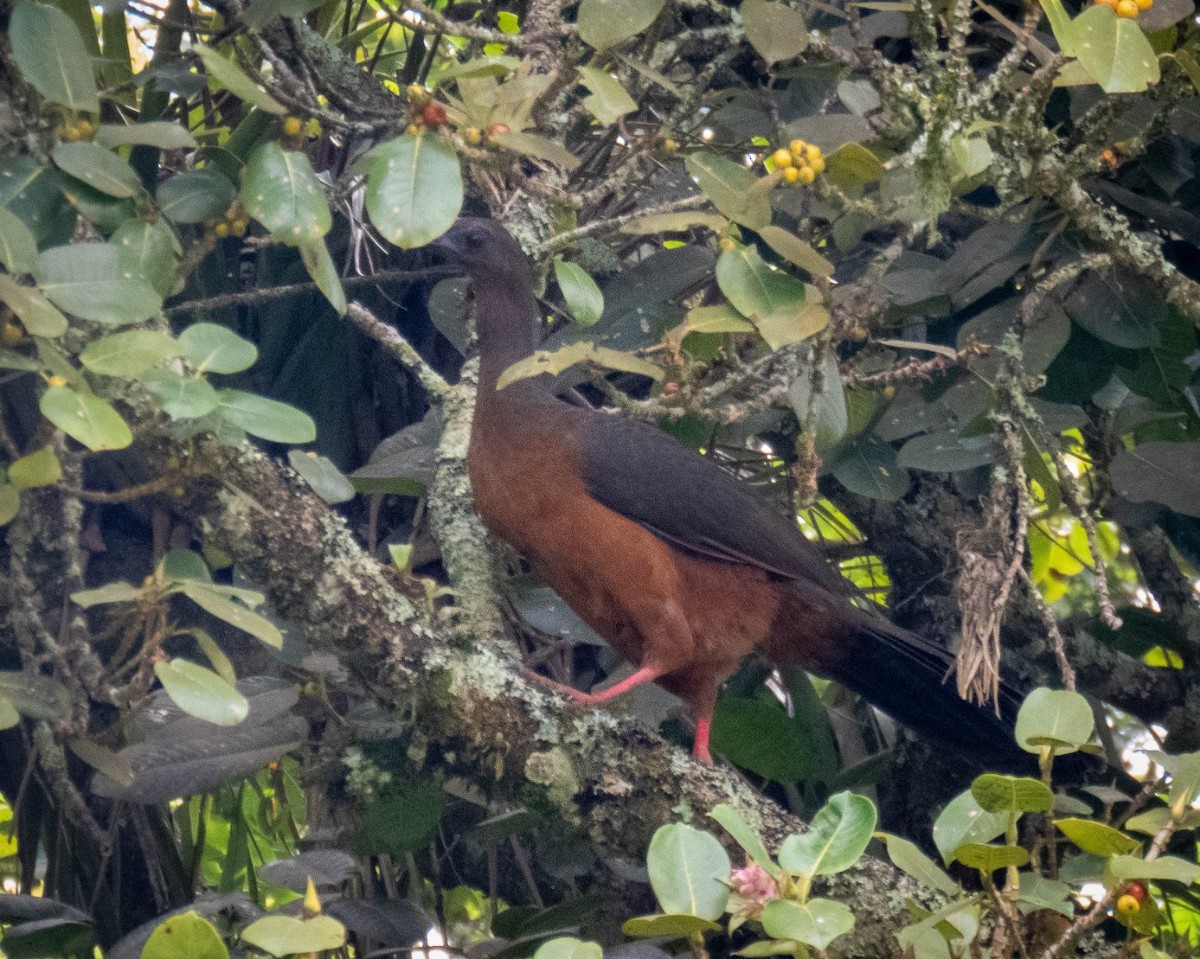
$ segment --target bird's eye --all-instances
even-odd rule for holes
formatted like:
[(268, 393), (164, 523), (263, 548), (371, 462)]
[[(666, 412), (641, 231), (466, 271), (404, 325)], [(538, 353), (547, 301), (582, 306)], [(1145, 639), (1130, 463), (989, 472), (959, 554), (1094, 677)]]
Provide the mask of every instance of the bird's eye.
[(484, 237), (482, 233), (475, 231), (467, 233), (466, 242), (469, 247), (476, 249), (483, 245), (484, 241)]

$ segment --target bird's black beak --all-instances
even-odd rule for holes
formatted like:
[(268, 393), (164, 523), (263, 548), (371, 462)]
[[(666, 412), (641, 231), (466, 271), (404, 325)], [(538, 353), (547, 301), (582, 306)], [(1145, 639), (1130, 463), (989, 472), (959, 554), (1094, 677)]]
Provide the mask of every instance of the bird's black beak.
[(461, 261), (464, 252), (461, 222), (456, 222), (441, 236), (430, 242), (429, 247), (436, 252), (442, 254), (443, 259), (448, 259), (453, 262)]

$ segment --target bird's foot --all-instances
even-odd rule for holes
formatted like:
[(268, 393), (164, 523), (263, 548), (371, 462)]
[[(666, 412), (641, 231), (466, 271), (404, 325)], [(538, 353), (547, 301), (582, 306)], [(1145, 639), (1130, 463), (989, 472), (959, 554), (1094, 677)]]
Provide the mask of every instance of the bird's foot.
[(696, 761), (709, 765), (713, 765), (713, 758), (711, 754), (709, 744), (711, 720), (707, 718), (697, 719), (692, 755)]
[(536, 684), (565, 696), (575, 703), (582, 705), (595, 705), (598, 701), (595, 696), (554, 680), (527, 668), (521, 668), (522, 677)]

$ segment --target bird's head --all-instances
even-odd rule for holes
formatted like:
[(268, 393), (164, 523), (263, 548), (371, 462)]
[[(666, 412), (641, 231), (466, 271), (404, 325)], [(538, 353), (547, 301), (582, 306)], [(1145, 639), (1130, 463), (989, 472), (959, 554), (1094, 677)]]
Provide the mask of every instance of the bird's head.
[(448, 253), (474, 280), (487, 276), (506, 278), (514, 282), (529, 283), (529, 265), (524, 253), (516, 242), (500, 223), (492, 220), (463, 216), (445, 234), (433, 242), (433, 246)]

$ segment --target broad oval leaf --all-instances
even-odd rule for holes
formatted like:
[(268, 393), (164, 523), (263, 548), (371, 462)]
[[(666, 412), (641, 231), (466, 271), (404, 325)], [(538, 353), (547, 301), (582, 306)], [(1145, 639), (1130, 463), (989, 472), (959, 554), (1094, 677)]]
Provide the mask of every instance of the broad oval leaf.
[(5, 207), (0, 206), (0, 263), (12, 274), (31, 273), (36, 266), (37, 244), (34, 235), (20, 218)]
[(13, 8), (9, 24), (8, 35), (12, 56), (27, 81), (46, 99), (80, 112), (99, 112), (99, 104), (91, 58), (76, 26), (69, 16), (55, 6), (26, 1)]
[(538, 350), (532, 355), (509, 366), (501, 375), (497, 383), (497, 389), (503, 389), (518, 380), (544, 374), (557, 375), (577, 364), (589, 362), (609, 369), (633, 373), (656, 380), (663, 379), (663, 370), (655, 365), (632, 354), (597, 346), (589, 341), (577, 341), (552, 351)]
[(796, 278), (766, 263), (753, 247), (743, 246), (723, 252), (716, 265), (716, 278), (721, 291), (737, 310), (752, 320), (764, 339), (772, 349), (800, 341), (817, 332), (829, 321), (826, 314), (824, 322), (810, 322), (804, 311), (806, 296), (805, 284)]
[(589, 326), (597, 322), (603, 313), (604, 305), (603, 295), (592, 277), (579, 265), (556, 257), (554, 261), (555, 278), (562, 292), (565, 303), (577, 323), (582, 326)]
[(768, 65), (793, 59), (806, 49), (809, 39), (808, 27), (803, 13), (781, 2), (769, 2), (765, 0), (745, 0), (739, 9), (747, 39)]
[(182, 593), (210, 614), (252, 635), (276, 649), (283, 649), (283, 637), (278, 627), (265, 618), (229, 597), (228, 588), (194, 581), (184, 581), (177, 584)]
[(463, 187), (458, 156), (436, 136), (407, 134), (374, 147), (360, 162), (358, 168), (366, 177), (365, 201), (371, 221), (386, 239), (405, 250), (426, 245), (448, 230), (458, 216), (463, 200)]
[(307, 271), (319, 289), (339, 316), (344, 315), (348, 306), (344, 289), (337, 269), (324, 241), (319, 239), (299, 246), (301, 257)]
[(256, 148), (247, 161), (241, 192), (242, 202), (247, 212), (280, 241), (293, 246), (300, 246), (318, 240), (326, 234), (332, 225), (332, 218), (322, 185), (316, 176), (306, 155), (298, 151), (284, 151), (277, 141), (269, 141)]
[(1095, 4), (1086, 8), (1071, 24), (1074, 49), (1081, 65), (1106, 93), (1140, 93), (1159, 80), (1160, 74), (1157, 56), (1136, 19), (1118, 17), (1113, 9), (1103, 4)]
[(184, 126), (177, 122), (165, 121), (150, 121), (141, 123), (121, 124), (99, 124), (96, 133), (96, 142), (110, 148), (123, 145), (141, 145), (165, 149), (194, 149), (197, 145), (196, 141)]
[(1011, 814), (1048, 811), (1053, 807), (1054, 797), (1049, 787), (1037, 779), (988, 773), (977, 777), (971, 785), (971, 793), (981, 808), (989, 812), (1003, 812)]
[(116, 248), (106, 243), (82, 243), (51, 248), (40, 252), (35, 273), (40, 288), (47, 298), (63, 311), (85, 319), (108, 325), (121, 325), (141, 322), (155, 315), (161, 309), (162, 299), (148, 283), (122, 268)]
[(33, 719), (48, 720), (62, 719), (70, 712), (71, 694), (62, 683), (39, 672), (23, 671), (0, 671), (0, 695), (23, 715)]
[(789, 836), (784, 841), (779, 852), (779, 863), (789, 874), (810, 877), (832, 874), (843, 871), (854, 865), (862, 855), (874, 832), (877, 816), (874, 804), (866, 797), (844, 791), (831, 797), (812, 820), (808, 832)]
[(241, 372), (252, 366), (257, 361), (258, 351), (254, 343), (241, 337), (228, 328), (219, 324), (200, 322), (189, 326), (178, 336), (183, 358), (200, 373), (212, 373), (229, 374)]
[(654, 834), (647, 853), (647, 867), (652, 887), (664, 913), (684, 914), (715, 921), (723, 914), (730, 890), (726, 883), (731, 871), (731, 864), (723, 846), (711, 835), (681, 822), (660, 827)]
[(834, 273), (834, 265), (798, 236), (778, 226), (768, 225), (757, 231), (762, 239), (778, 254), (814, 277), (827, 278)]
[(233, 726), (245, 719), (249, 711), (248, 701), (237, 689), (215, 672), (190, 661), (178, 658), (167, 661), (159, 661), (154, 664), (155, 674), (174, 703), (188, 714), (221, 726)]
[(1121, 450), (1112, 461), (1109, 473), (1115, 490), (1133, 502), (1157, 502), (1186, 515), (1200, 517), (1200, 485), (1195, 481), (1200, 472), (1200, 442), (1187, 442), (1152, 442), (1142, 443), (1129, 450)]
[(236, 197), (236, 188), (230, 179), (214, 167), (206, 167), (174, 174), (159, 185), (156, 192), (156, 202), (161, 213), (173, 222), (183, 224), (198, 223), (217, 218), (226, 212)]
[[(823, 454), (831, 450), (846, 434), (849, 424), (849, 417), (844, 386), (835, 354), (831, 351), (824, 351), (819, 376), (809, 369), (802, 368), (799, 375), (788, 389), (788, 396), (801, 428), (808, 429), (809, 415), (813, 415), (813, 439), (816, 451)], [(814, 396), (813, 391), (814, 380), (819, 380), (819, 390)]]
[(40, 487), (57, 483), (62, 477), (61, 465), (52, 446), (48, 445), (17, 459), (8, 466), (8, 478), (10, 483), (19, 489)]
[(882, 839), (886, 846), (889, 858), (896, 867), (926, 886), (950, 896), (955, 895), (959, 888), (957, 883), (931, 860), (912, 842), (899, 836), (883, 833), (876, 836)]
[(309, 415), (290, 405), (239, 390), (226, 389), (218, 391), (219, 405), (216, 412), (226, 421), (250, 434), (273, 442), (293, 444), (309, 443), (316, 438), (316, 425)]
[(687, 937), (708, 932), (717, 932), (721, 928), (716, 922), (691, 915), (675, 914), (657, 914), (647, 916), (635, 917), (628, 920), (621, 927), (623, 933), (632, 938), (674, 938)]
[(55, 146), (51, 154), (53, 160), (60, 169), (98, 191), (109, 196), (120, 198), (134, 198), (142, 192), (142, 184), (136, 173), (129, 164), (115, 153), (97, 143), (87, 142), (62, 142)]
[(313, 953), (342, 948), (346, 940), (346, 930), (342, 924), (330, 916), (322, 914), (308, 919), (282, 915), (270, 915), (262, 917), (249, 925), (241, 933), (242, 940), (274, 956), (279, 957), (301, 953)]
[(132, 433), (122, 417), (111, 404), (95, 395), (79, 392), (67, 386), (49, 387), (41, 397), (39, 407), (43, 415), (66, 434), (93, 451), (125, 449), (132, 443)]
[(136, 329), (107, 335), (89, 344), (80, 354), (80, 361), (85, 368), (93, 372), (111, 376), (133, 377), (169, 359), (180, 355), (180, 344), (168, 334), (155, 330)]
[(170, 295), (175, 289), (178, 281), (177, 270), (181, 249), (177, 238), (165, 218), (157, 217), (153, 221), (137, 218), (129, 220), (119, 226), (110, 239), (111, 245), (115, 247), (122, 272), (144, 280), (162, 297)]
[(138, 379), (154, 398), (161, 409), (174, 419), (193, 419), (207, 415), (217, 408), (220, 402), (216, 389), (205, 379), (198, 377), (186, 377), (168, 369), (151, 369), (140, 374)]
[(6, 525), (16, 517), (20, 506), (20, 493), (16, 487), (7, 483), (0, 483), (0, 528)]
[(666, 0), (582, 0), (577, 16), (577, 27), (580, 37), (596, 50), (605, 50), (640, 33), (652, 24), (663, 8)]
[(287, 112), (286, 108), (273, 98), (261, 85), (251, 78), (235, 64), (212, 49), (201, 43), (195, 43), (192, 48), (200, 57), (210, 78), (216, 80), (238, 98), (268, 113), (282, 115)]
[(1005, 845), (993, 845), (978, 843), (965, 843), (956, 848), (953, 853), (953, 858), (969, 868), (988, 873), (1011, 866), (1018, 867), (1026, 865), (1029, 861), (1029, 852), (1022, 847)]
[(746, 822), (738, 812), (729, 805), (723, 803), (716, 806), (708, 815), (720, 824), (748, 855), (753, 862), (769, 872), (777, 875), (779, 868), (772, 860), (762, 840)]
[(289, 463), (321, 498), (329, 503), (338, 503), (348, 501), (356, 495), (355, 488), (330, 459), (312, 452), (307, 452), (297, 449), (291, 449), (288, 454)]
[(603, 951), (598, 943), (587, 941), (583, 941), (573, 937), (561, 936), (549, 940), (540, 945), (534, 953), (533, 959), (602, 959)]
[(1149, 862), (1139, 857), (1128, 855), (1115, 855), (1109, 861), (1106, 872), (1115, 880), (1164, 880), (1180, 882), (1188, 886), (1200, 879), (1200, 865), (1174, 856), (1162, 856)]
[(1064, 835), (1083, 851), (1105, 857), (1113, 855), (1132, 853), (1140, 845), (1137, 840), (1114, 828), (1105, 824), (1091, 820), (1075, 818), (1056, 819), (1055, 824)]
[(1094, 727), (1094, 715), (1086, 699), (1080, 694), (1064, 690), (1054, 690), (1044, 687), (1032, 691), (1021, 705), (1016, 722), (1015, 735), (1018, 744), (1023, 750), (1040, 755), (1044, 747), (1051, 746), (1058, 755), (1072, 753), (1090, 740)]
[(184, 913), (169, 916), (153, 929), (142, 950), (140, 959), (228, 959), (229, 953), (219, 933), (211, 923), (192, 909)]
[(755, 174), (740, 164), (720, 155), (707, 152), (699, 152), (689, 156), (686, 161), (687, 170), (710, 202), (729, 219), (755, 230), (769, 225), (771, 218), (770, 198), (765, 191), (753, 189), (758, 180)]
[(602, 124), (608, 125), (614, 123), (623, 116), (636, 110), (638, 106), (636, 101), (630, 96), (621, 82), (605, 70), (591, 67), (578, 67), (577, 71), (583, 84), (591, 91), (591, 95), (585, 98), (583, 103)]
[(906, 494), (911, 484), (911, 473), (899, 466), (894, 448), (872, 435), (861, 435), (840, 449), (831, 465), (831, 470), (835, 478), (850, 491), (866, 497), (889, 501), (895, 501)]
[(33, 336), (53, 338), (60, 336), (67, 331), (69, 324), (67, 319), (37, 288), (20, 285), (10, 276), (0, 275), (0, 301), (10, 308), (19, 319), (27, 332)]
[(777, 939), (785, 939), (803, 943), (820, 950), (826, 949), (835, 938), (850, 931), (855, 923), (854, 915), (846, 905), (835, 901), (821, 898), (813, 898), (802, 904), (791, 900), (778, 899), (767, 902), (764, 906), (761, 920), (765, 933)]
[(1005, 832), (1008, 818), (1005, 814), (990, 813), (982, 809), (968, 789), (951, 800), (938, 816), (933, 828), (933, 841), (946, 864), (951, 861), (955, 850), (965, 843), (986, 843)]

